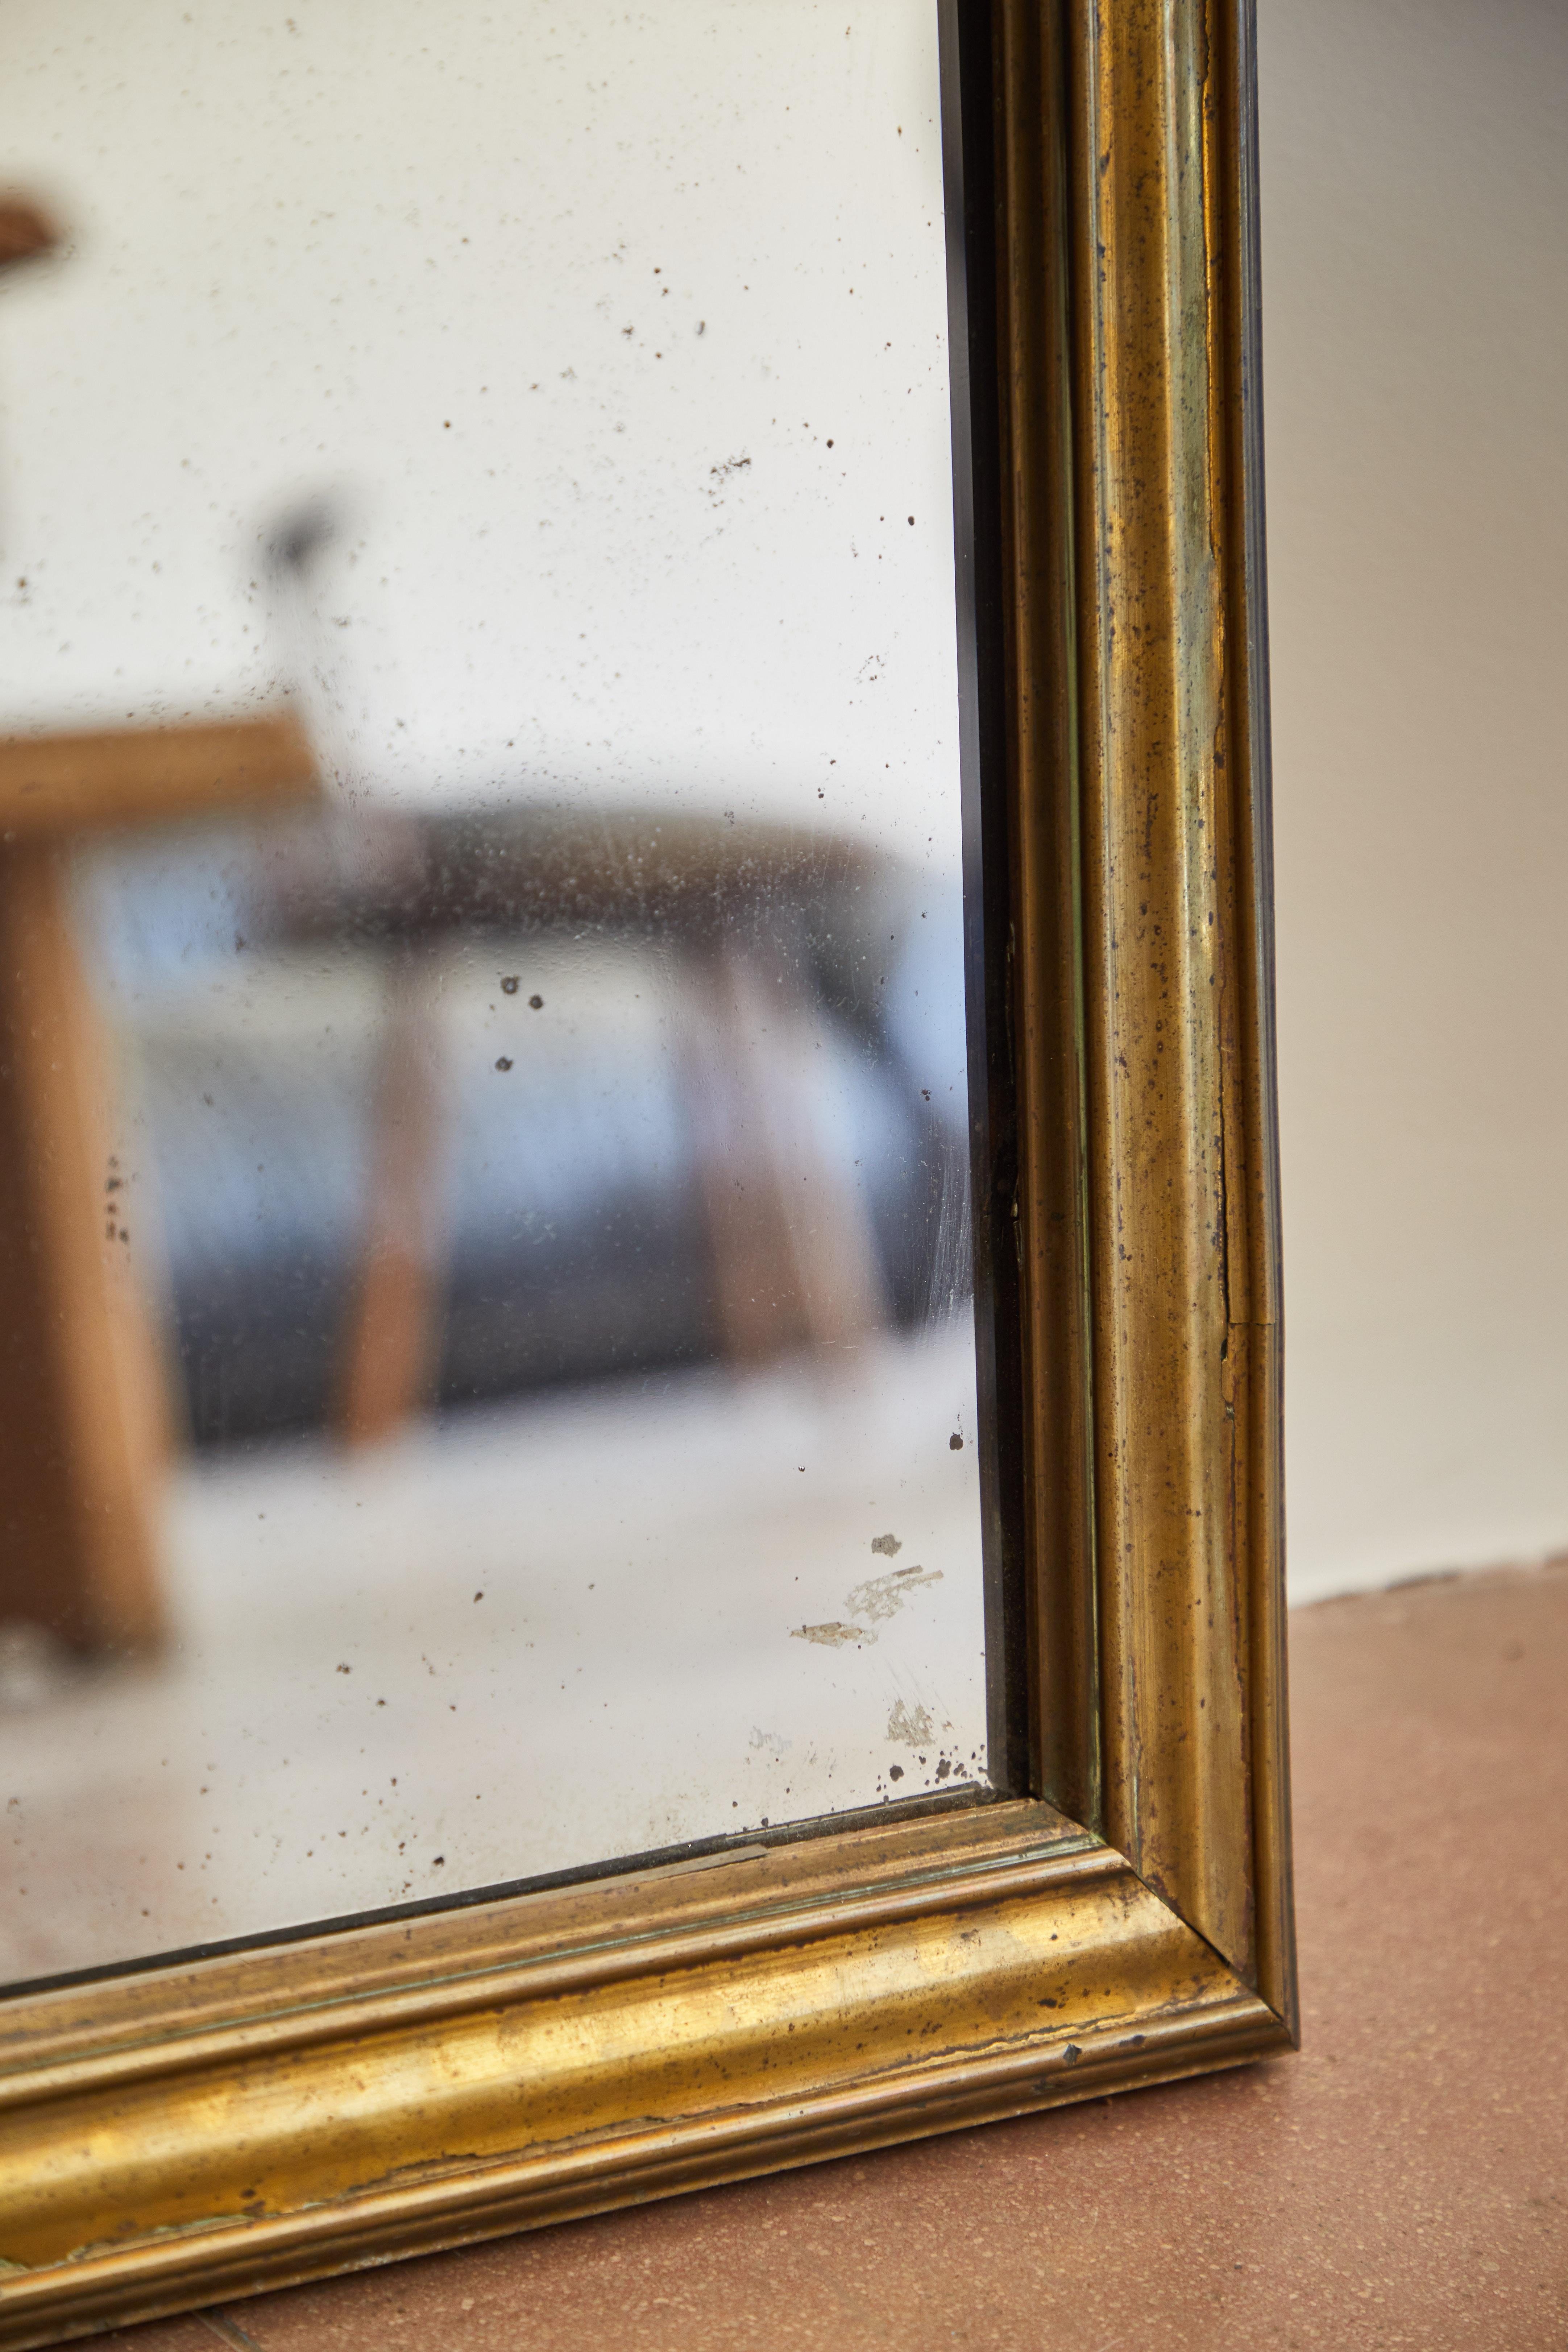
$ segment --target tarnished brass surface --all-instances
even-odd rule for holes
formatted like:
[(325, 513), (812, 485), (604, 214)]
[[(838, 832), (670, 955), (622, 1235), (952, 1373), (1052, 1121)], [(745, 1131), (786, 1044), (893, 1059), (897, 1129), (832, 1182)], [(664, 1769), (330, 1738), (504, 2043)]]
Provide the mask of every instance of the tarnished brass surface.
[(1070, 10), (1069, 178), (1073, 222), (1076, 602), (1082, 823), (1085, 1040), (1103, 1832), (1160, 1894), (1285, 2011), (1291, 2000), (1282, 1820), (1282, 1658), (1275, 1616), (1281, 1562), (1276, 1213), (1269, 1002), (1262, 987), (1267, 796), (1261, 702), (1255, 383), (1244, 362), (1249, 329), (1250, 9), (1191, 0), (1123, 0)]
[(294, 1952), (294, 2003), (278, 2006), (288, 1954), (244, 1955), (189, 1971), (141, 1980), (141, 2017), (117, 2021), (82, 1990), (57, 1995), (30, 2054), (16, 2051), (9, 2112), (0, 2118), (0, 2200), (5, 2259), (28, 2265), (0, 2291), (0, 2343), (23, 2345), (207, 2296), (513, 2226), (1229, 2062), (1278, 2042), (1279, 2021), (1114, 1854), (1040, 1805), (1011, 1804), (833, 1837), (699, 1871), (529, 1898), (421, 1924), (444, 1935), (443, 1966), (420, 1983), (406, 1964), (418, 1927), (369, 1930)]
[(1278, 1251), (1268, 938), (1267, 763), (1251, 213), (1250, 8), (1246, 0), (996, 0), (994, 16), (1011, 930), (1029, 1569), (1037, 1785), (1087, 1826), (1022, 1799), (129, 1978), (0, 2005), (0, 2345), (26, 2346), (329, 2271), (1249, 2058), (1294, 2036), (1281, 1624)]
[(1267, 709), (1257, 342), (1251, 7), (1192, 0), (999, 1), (997, 72), (1007, 614), (1019, 1157), (1018, 1226), (1024, 1290), (1039, 1786), (1103, 1835), (1287, 2017), (1294, 2016), (1285, 1759), (1278, 1205), (1270, 980)]
[[(1223, 757), (1224, 614), (1212, 528), (1204, 77), (1172, 69), (1202, 36), (1202, 9), (1133, 4), (1084, 16), (1075, 27), (1072, 68), (1080, 97), (1072, 176), (1101, 260), (1077, 315), (1079, 387), (1089, 391), (1083, 491), (1078, 521), (1087, 887), (1085, 891), (1098, 1532), (1101, 1549), (1106, 1826), (1154, 1886), (1227, 1950), (1250, 1959), (1250, 1876), (1233, 1862), (1246, 1848), (1247, 1783), (1222, 1387), (1228, 1327), (1218, 983), (1217, 761)], [(1145, 363), (1156, 335), (1166, 363)]]

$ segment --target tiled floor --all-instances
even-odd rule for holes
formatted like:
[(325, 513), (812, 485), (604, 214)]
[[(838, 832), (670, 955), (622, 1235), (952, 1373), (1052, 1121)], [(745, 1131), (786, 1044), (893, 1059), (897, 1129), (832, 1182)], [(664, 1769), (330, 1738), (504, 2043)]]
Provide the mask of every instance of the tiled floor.
[(1430, 2352), (1563, 2352), (1568, 2333), (1568, 1564), (1547, 1570), (1428, 1583), (1299, 1613), (1292, 1643), (1300, 1921), (1306, 2043), (1299, 2057), (436, 2257), (100, 2339), (104, 2352), (209, 2352), (219, 2339), (277, 2352), (586, 2352), (626, 2344), (644, 2352), (843, 2352), (844, 2347), (974, 2347), (995, 2352), (1261, 2352), (1263, 2347), (1428, 2347)]

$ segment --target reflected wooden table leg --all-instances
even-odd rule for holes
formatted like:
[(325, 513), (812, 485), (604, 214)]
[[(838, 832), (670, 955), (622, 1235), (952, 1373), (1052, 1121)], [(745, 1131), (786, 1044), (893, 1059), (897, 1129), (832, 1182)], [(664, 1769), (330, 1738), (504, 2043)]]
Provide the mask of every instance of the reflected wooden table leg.
[(886, 1325), (885, 1285), (868, 1210), (849, 1170), (836, 1162), (821, 1134), (810, 1007), (789, 971), (764, 971), (751, 954), (729, 946), (689, 960), (694, 1011), (688, 1078), (722, 1350), (735, 1363), (765, 1363), (797, 1349), (845, 1348)]
[(111, 1057), (76, 943), (68, 877), (71, 849), (90, 835), (313, 800), (317, 788), (313, 756), (298, 719), (286, 711), (236, 721), (0, 740), (0, 1617), (33, 1621), (89, 1653), (134, 1650), (153, 1644), (162, 1625), (153, 1536), (157, 1489), (169, 1434), (170, 1380), (154, 1319), (138, 1277), (134, 1235), (125, 1213), (125, 1171), (111, 1162)]
[(32, 1621), (83, 1652), (122, 1652), (153, 1645), (162, 1627), (152, 1526), (159, 1476), (168, 1441), (169, 1383), (162, 1351), (138, 1275), (122, 1171), (110, 1155), (107, 1048), (72, 937), (64, 852), (45, 842), (0, 852), (0, 1617)]
[(429, 1005), (425, 975), (409, 955), (399, 955), (391, 975), (380, 1066), (371, 1116), (364, 1239), (343, 1357), (336, 1419), (339, 1434), (350, 1444), (371, 1443), (391, 1433), (425, 1404), (434, 1379), (440, 1346), (440, 1276), (436, 1193), (444, 1118), (436, 1024)]

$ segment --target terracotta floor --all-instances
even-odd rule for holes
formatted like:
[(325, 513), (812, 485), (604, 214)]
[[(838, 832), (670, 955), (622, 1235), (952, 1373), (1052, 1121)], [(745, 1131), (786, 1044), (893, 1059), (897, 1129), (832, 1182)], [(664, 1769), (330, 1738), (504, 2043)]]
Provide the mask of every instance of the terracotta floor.
[(1292, 1630), (1298, 1863), (1305, 2046), (1299, 2057), (417, 2262), (99, 2340), (131, 2352), (208, 2352), (219, 2338), (271, 2352), (583, 2352), (631, 2344), (641, 2352), (843, 2352), (843, 2347), (980, 2347), (993, 2352), (1256, 2352), (1256, 2347), (1439, 2347), (1448, 2352), (1563, 2352), (1568, 2326), (1568, 1564), (1542, 1570), (1435, 1582), (1302, 1611)]

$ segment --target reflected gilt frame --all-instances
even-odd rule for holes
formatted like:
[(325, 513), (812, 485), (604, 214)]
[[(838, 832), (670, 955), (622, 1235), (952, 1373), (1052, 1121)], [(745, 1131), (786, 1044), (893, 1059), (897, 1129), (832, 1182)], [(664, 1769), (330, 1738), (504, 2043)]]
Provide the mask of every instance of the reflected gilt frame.
[(975, 404), (976, 609), (999, 719), (983, 887), (1004, 936), (988, 1070), (1001, 1195), (990, 1202), (1003, 1487), (1018, 1797), (833, 1824), (822, 1832), (0, 2001), (0, 2346), (32, 2346), (393, 2257), (1244, 2061), (1295, 2040), (1283, 1661), (1279, 1252), (1274, 1143), (1251, 0), (949, 0), (946, 38), (961, 44), (973, 382), (998, 395)]

